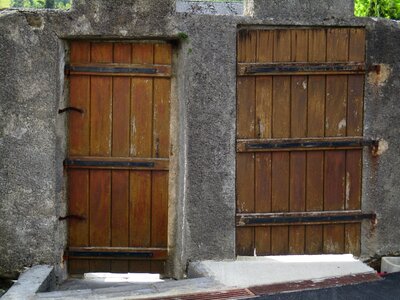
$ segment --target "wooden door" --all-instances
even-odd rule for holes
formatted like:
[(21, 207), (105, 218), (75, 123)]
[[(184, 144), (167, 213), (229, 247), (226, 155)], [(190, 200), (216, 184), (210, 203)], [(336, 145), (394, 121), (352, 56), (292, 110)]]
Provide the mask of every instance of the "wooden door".
[(361, 200), (362, 147), (370, 143), (363, 139), (363, 110), (365, 29), (359, 28), (286, 28), (282, 29), (241, 29), (238, 34), (237, 97), (237, 213), (236, 221), (237, 231), (237, 255), (257, 255), (347, 253), (360, 254), (360, 221), (371, 216), (361, 213)]
[(65, 67), (70, 83), (69, 120), (69, 152), (65, 164), (68, 175), (68, 199), (69, 212), (67, 217), (69, 234), (67, 257), (70, 274), (90, 272), (151, 272), (162, 273), (164, 262), (167, 257), (168, 189), (171, 51), (171, 45), (164, 43), (121, 43), (73, 41), (70, 48), (70, 64)]

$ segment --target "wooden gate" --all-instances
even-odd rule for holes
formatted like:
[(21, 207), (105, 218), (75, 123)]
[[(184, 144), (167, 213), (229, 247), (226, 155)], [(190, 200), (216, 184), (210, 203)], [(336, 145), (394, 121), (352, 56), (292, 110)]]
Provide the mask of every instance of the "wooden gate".
[(284, 29), (240, 29), (238, 36), (237, 95), (237, 213), (236, 221), (237, 231), (237, 255), (352, 253), (356, 255), (360, 254), (360, 224), (362, 219), (373, 217), (361, 212), (361, 193), (362, 147), (372, 143), (363, 139), (363, 110), (365, 29), (360, 28), (288, 28)]
[(171, 45), (164, 43), (117, 43), (76, 41), (71, 43), (70, 64), (66, 66), (66, 72), (69, 77), (70, 87), (70, 98), (69, 107), (59, 112), (69, 112), (69, 153), (65, 163), (68, 173), (69, 212), (67, 217), (69, 234), (68, 248), (66, 252), (70, 274), (90, 272), (150, 272), (163, 273), (163, 267), (167, 254), (169, 138), (171, 54)]

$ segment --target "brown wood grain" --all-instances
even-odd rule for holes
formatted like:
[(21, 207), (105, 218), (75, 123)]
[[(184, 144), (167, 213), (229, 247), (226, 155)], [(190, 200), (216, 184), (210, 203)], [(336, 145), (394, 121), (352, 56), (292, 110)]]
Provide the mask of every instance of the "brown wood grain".
[[(263, 153), (261, 154), (256, 154), (255, 159), (255, 212), (260, 213), (271, 212), (271, 163), (271, 153)], [(255, 230), (255, 247), (257, 255), (266, 255), (270, 254), (271, 248), (271, 228), (267, 227), (256, 227)]]
[(346, 224), (345, 227), (345, 248), (344, 252), (346, 253), (350, 253), (356, 256), (360, 256), (361, 252), (361, 224)]
[(273, 60), (274, 32), (273, 30), (258, 30), (257, 33), (258, 34), (257, 39), (257, 62), (272, 62)]
[[(90, 109), (91, 109), (90, 116), (90, 155), (108, 156), (112, 155), (111, 154), (112, 110), (112, 78), (107, 77), (91, 76), (91, 102)], [(92, 43), (91, 50), (91, 62), (99, 63), (102, 62), (113, 62), (113, 43)]]
[(237, 78), (237, 138), (255, 138), (255, 119), (254, 121), (256, 107), (255, 98), (255, 77)]
[(238, 47), (237, 52), (238, 62), (255, 62), (256, 56), (257, 35), (256, 31), (252, 30), (240, 30), (238, 36)]
[(111, 199), (111, 171), (97, 170), (90, 170), (90, 203), (89, 201), (90, 208), (90, 246), (110, 246), (111, 240)]
[(132, 46), (132, 63), (135, 64), (153, 64), (154, 60), (154, 44), (148, 43), (133, 43)]
[(170, 65), (172, 62), (172, 49), (170, 44), (166, 44), (165, 43), (161, 44), (155, 44), (154, 47), (154, 64), (163, 64)]
[(344, 61), (348, 61), (349, 38), (349, 28), (328, 28), (327, 31), (327, 61), (337, 62)]
[[(69, 102), (70, 106), (84, 110), (84, 114), (76, 113), (72, 113), (68, 115), (69, 123), (69, 155), (85, 155), (89, 154), (89, 137), (90, 105), (90, 78), (87, 76), (74, 76), (70, 78), (70, 98)], [(70, 58), (71, 62), (83, 62), (85, 63), (90, 61), (90, 43), (86, 42), (73, 42), (71, 45), (71, 54)]]
[(152, 185), (151, 220), (151, 247), (167, 247), (167, 240), (168, 232), (167, 234), (168, 224), (168, 172), (158, 171), (152, 171)]
[(130, 131), (131, 139), (130, 155), (134, 157), (152, 157), (152, 144), (153, 102), (153, 79), (143, 78), (134, 78), (131, 82), (132, 91), (131, 92), (131, 127)]
[(82, 217), (87, 219), (83, 220), (71, 219), (69, 222), (69, 246), (89, 246), (89, 171), (85, 170), (70, 170), (68, 173), (69, 188), (68, 189), (69, 199), (69, 203), (68, 214)]
[[(308, 81), (307, 135), (307, 137), (324, 137), (325, 133), (325, 118), (326, 76), (309, 76)], [(306, 211), (322, 211), (324, 199), (324, 151), (307, 152), (307, 169), (306, 174), (307, 178), (306, 191)], [(308, 58), (309, 62), (326, 62), (326, 29), (311, 29), (309, 33)], [(323, 226), (319, 225), (306, 226), (305, 233), (305, 253), (310, 254), (316, 254), (323, 253)]]
[[(255, 82), (256, 90), (255, 127), (256, 125), (255, 136), (257, 138), (272, 138), (272, 81), (273, 81), (271, 76), (262, 77), (257, 77)], [(252, 104), (250, 108), (248, 119), (252, 111)]]
[(169, 158), (169, 131), (170, 105), (170, 79), (165, 79), (158, 78), (154, 80), (154, 93), (153, 122), (153, 146), (152, 153), (153, 157), (158, 158)]
[[(120, 78), (113, 78), (113, 86), (112, 119), (112, 156), (119, 157), (124, 157), (129, 156), (130, 132), (130, 96), (131, 92), (130, 83), (130, 79), (122, 77)], [(116, 43), (114, 46), (114, 62), (119, 63), (130, 63), (131, 59), (131, 45), (126, 43)]]
[(349, 31), (349, 61), (363, 62), (365, 59), (365, 41), (366, 39), (365, 34), (365, 29), (363, 28), (351, 28)]
[(151, 247), (151, 171), (131, 171), (130, 174), (130, 236), (129, 247)]
[(364, 91), (364, 76), (360, 75), (352, 75), (348, 77), (348, 94), (347, 117), (347, 135), (352, 136), (363, 136), (363, 115), (364, 109), (363, 105)]
[(111, 214), (111, 246), (118, 247), (127, 247), (129, 244), (129, 171), (112, 171), (112, 184), (111, 189), (112, 193)]
[(346, 118), (347, 110), (347, 75), (333, 75), (331, 76), (327, 76), (326, 83), (326, 108), (325, 135), (328, 136), (345, 136), (347, 128), (347, 116)]

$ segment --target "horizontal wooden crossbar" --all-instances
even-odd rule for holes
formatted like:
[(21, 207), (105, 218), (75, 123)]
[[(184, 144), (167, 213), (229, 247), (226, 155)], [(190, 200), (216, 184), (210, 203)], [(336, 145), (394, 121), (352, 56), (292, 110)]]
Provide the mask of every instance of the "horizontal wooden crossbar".
[(308, 212), (298, 212), (276, 213), (239, 213), (236, 217), (236, 226), (240, 227), (247, 226), (272, 226), (295, 225), (301, 225), (330, 224), (359, 223), (365, 219), (369, 219), (374, 220), (377, 216), (373, 213), (364, 213), (358, 210), (353, 210), (349, 211), (330, 211)]
[(156, 260), (166, 260), (168, 252), (167, 248), (142, 248), (120, 247), (70, 247), (65, 253), (66, 258), (81, 259), (120, 259), (149, 260), (147, 259)]
[(360, 149), (366, 146), (377, 146), (378, 141), (369, 139), (365, 139), (361, 137), (331, 138), (311, 138), (289, 139), (241, 139), (237, 140), (237, 152), (259, 152), (282, 151), (328, 150), (351, 149)]
[(281, 75), (324, 75), (347, 74), (364, 74), (366, 69), (365, 67), (365, 63), (355, 63), (357, 62), (341, 63), (335, 62), (329, 63), (325, 62), (317, 63), (304, 62), (300, 63), (296, 62), (289, 63), (283, 62), (278, 63), (238, 63), (237, 68), (237, 76), (251, 76), (274, 75), (274, 76)]
[(94, 169), (126, 169), (133, 170), (137, 169), (154, 170), (169, 170), (169, 160), (167, 159), (136, 158), (126, 158), (104, 157), (70, 157), (64, 160), (64, 166), (67, 168)]
[(171, 65), (148, 65), (126, 64), (74, 64), (72, 65), (65, 65), (65, 73), (68, 75), (78, 75), (119, 76), (129, 76), (152, 77), (171, 77)]

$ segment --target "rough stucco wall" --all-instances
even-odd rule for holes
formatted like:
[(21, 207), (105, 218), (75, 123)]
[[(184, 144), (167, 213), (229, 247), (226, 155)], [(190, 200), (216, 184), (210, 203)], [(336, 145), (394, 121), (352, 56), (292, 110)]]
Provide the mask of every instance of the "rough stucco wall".
[[(64, 60), (63, 39), (85, 38), (90, 39), (161, 39), (174, 40), (175, 48), (174, 64), (175, 72), (173, 93), (179, 113), (175, 118), (179, 124), (172, 125), (176, 133), (174, 196), (171, 208), (175, 214), (170, 214), (170, 239), (172, 254), (169, 264), (172, 276), (180, 277), (188, 260), (219, 259), (234, 258), (235, 244), (235, 132), (236, 114), (235, 85), (236, 30), (238, 25), (295, 26), (358, 26), (368, 24), (368, 62), (388, 63), (393, 70), (385, 85), (366, 84), (366, 136), (379, 136), (389, 141), (389, 150), (378, 159), (376, 164), (366, 156), (363, 202), (365, 211), (376, 210), (380, 219), (376, 230), (371, 232), (366, 221), (364, 228), (363, 255), (395, 251), (399, 239), (392, 239), (392, 225), (397, 226), (398, 169), (396, 158), (398, 130), (396, 115), (396, 99), (399, 87), (399, 64), (396, 60), (398, 37), (398, 23), (381, 21), (377, 22), (342, 17), (345, 13), (338, 12), (338, 19), (325, 15), (284, 16), (274, 19), (245, 17), (174, 14), (174, 0), (119, 0), (112, 3), (107, 0), (75, 0), (73, 10), (66, 12), (47, 11), (35, 12), (0, 12), (0, 150), (0, 274), (20, 270), (24, 266), (36, 263), (60, 263), (62, 250), (65, 245), (65, 228), (57, 219), (64, 211), (65, 202), (62, 161), (65, 157), (65, 116), (57, 115), (57, 109), (64, 106), (62, 68)], [(186, 40), (180, 32), (189, 35)]]
[(230, 17), (201, 16), (194, 16), (184, 20), (181, 30), (188, 33), (188, 39), (185, 43), (186, 59), (185, 80), (184, 84), (186, 113), (187, 114), (186, 135), (187, 151), (186, 160), (185, 227), (186, 233), (184, 246), (187, 258), (191, 260), (212, 259), (225, 259), (234, 258), (235, 244), (234, 219), (235, 211), (235, 159), (236, 71), (236, 24)]
[(0, 273), (20, 270), (22, 266), (45, 262), (54, 264), (60, 261), (63, 241), (59, 236), (61, 228), (57, 219), (62, 207), (61, 203), (54, 200), (62, 198), (63, 190), (62, 175), (62, 144), (57, 143), (57, 124), (56, 119), (61, 90), (59, 65), (60, 57), (59, 40), (48, 30), (30, 26), (24, 14), (2, 12), (0, 16), (0, 97), (1, 101), (0, 110), (0, 220)]
[(400, 108), (399, 104), (400, 78), (400, 23), (395, 21), (381, 20), (370, 22), (368, 27), (367, 44), (367, 63), (371, 65), (376, 64), (381, 65), (380, 73), (370, 72), (367, 78), (365, 101), (365, 136), (386, 140), (389, 148), (385, 151), (385, 145), (381, 143), (383, 153), (375, 158), (366, 149), (364, 158), (363, 211), (375, 211), (377, 215), (377, 224), (373, 227), (367, 222), (363, 229), (362, 252), (365, 257), (393, 254), (400, 255), (400, 216), (400, 162), (399, 158), (400, 148)]

